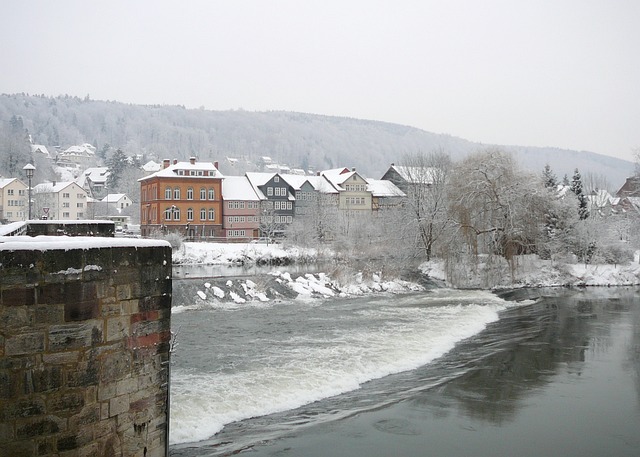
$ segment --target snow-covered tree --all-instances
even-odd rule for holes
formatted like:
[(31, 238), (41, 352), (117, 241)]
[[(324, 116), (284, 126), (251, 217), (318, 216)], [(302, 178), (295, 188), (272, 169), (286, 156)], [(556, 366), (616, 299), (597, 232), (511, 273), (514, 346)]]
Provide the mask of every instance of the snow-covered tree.
[(447, 182), (452, 166), (450, 156), (442, 151), (436, 151), (428, 154), (421, 153), (406, 155), (401, 162), (401, 169), (408, 182), (407, 189), (406, 217), (402, 219), (406, 221), (404, 228), (407, 232), (405, 238), (415, 240), (415, 247), (427, 260), (431, 259), (434, 248), (440, 237), (452, 223), (447, 206)]
[(583, 189), (582, 179), (579, 170), (576, 168), (571, 182), (570, 189), (578, 199), (578, 215), (581, 220), (585, 220), (589, 215), (587, 198), (584, 194)]
[(556, 189), (558, 185), (557, 178), (553, 172), (549, 164), (546, 164), (543, 170), (542, 175), (543, 182), (545, 187), (549, 189)]

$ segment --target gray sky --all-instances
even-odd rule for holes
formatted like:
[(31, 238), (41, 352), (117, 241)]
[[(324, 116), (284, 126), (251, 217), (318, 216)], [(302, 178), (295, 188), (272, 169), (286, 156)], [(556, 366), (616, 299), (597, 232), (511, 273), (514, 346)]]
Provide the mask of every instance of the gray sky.
[(89, 95), (93, 99), (149, 104), (174, 104), (211, 109), (283, 110), (370, 119), (398, 123), (487, 143), (557, 147), (591, 151), (632, 160), (632, 149), (640, 147), (640, 0), (414, 0), (320, 0), (272, 0), (184, 1), (146, 0), (70, 1), (0, 0), (0, 93)]

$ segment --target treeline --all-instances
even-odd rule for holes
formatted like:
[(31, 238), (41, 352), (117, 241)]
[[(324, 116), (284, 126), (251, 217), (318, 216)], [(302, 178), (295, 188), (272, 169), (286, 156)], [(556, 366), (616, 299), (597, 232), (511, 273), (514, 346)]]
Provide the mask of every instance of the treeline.
[[(138, 156), (143, 161), (170, 158), (185, 160), (192, 155), (203, 161), (219, 161), (224, 174), (239, 175), (249, 170), (238, 170), (224, 161), (227, 156), (255, 164), (264, 156), (270, 156), (276, 163), (313, 171), (342, 167), (355, 167), (364, 176), (379, 178), (392, 162), (405, 155), (442, 149), (447, 151), (455, 161), (487, 146), (444, 134), (432, 133), (412, 127), (376, 121), (288, 112), (215, 111), (163, 105), (136, 105), (63, 95), (55, 97), (23, 94), (1, 94), (0, 99), (0, 138), (13, 117), (18, 118), (34, 143), (46, 145), (53, 154), (56, 146), (63, 148), (89, 142), (100, 151), (107, 145), (114, 150), (120, 149), (130, 156)], [(584, 174), (593, 173), (604, 175), (615, 187), (621, 185), (629, 174), (631, 163), (591, 153), (547, 148), (519, 147), (504, 147), (526, 169), (532, 170), (547, 162), (561, 175), (572, 172), (578, 162)], [(6, 154), (6, 149), (0, 145), (0, 159)], [(4, 161), (0, 160), (0, 174), (8, 175), (2, 167)]]
[(407, 200), (403, 206), (366, 217), (357, 217), (346, 214), (331, 217), (319, 210), (315, 217), (293, 225), (287, 236), (296, 243), (326, 248), (328, 238), (331, 248), (343, 254), (346, 260), (360, 259), (369, 265), (369, 271), (410, 269), (425, 261), (438, 259), (444, 262), (449, 280), (457, 286), (469, 286), (472, 276), (476, 286), (489, 287), (496, 285), (505, 272), (513, 274), (522, 255), (531, 254), (560, 263), (622, 263), (632, 260), (634, 251), (640, 247), (640, 235), (637, 230), (640, 220), (634, 211), (605, 217), (589, 213), (581, 173), (576, 169), (571, 177), (558, 179), (549, 165), (535, 175), (520, 169), (509, 154), (499, 149), (489, 149), (471, 155), (456, 163), (444, 152), (406, 155), (402, 162), (414, 183), (407, 188)]

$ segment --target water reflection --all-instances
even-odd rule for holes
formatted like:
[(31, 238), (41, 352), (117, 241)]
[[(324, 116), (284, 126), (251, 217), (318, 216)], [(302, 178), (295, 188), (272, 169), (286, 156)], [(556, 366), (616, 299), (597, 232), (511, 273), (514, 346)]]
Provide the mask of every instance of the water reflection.
[(628, 339), (627, 354), (621, 356), (621, 363), (635, 378), (638, 405), (640, 406), (640, 308), (637, 289), (627, 288), (609, 292), (550, 290), (544, 291), (545, 297), (536, 304), (507, 311), (500, 321), (492, 325), (480, 335), (460, 345), (453, 354), (440, 362), (446, 364), (454, 356), (457, 364), (463, 364), (468, 368), (464, 374), (434, 390), (426, 391), (410, 401), (414, 408), (427, 410), (436, 416), (444, 416), (454, 408), (469, 418), (483, 420), (499, 425), (512, 420), (530, 396), (541, 390), (561, 372), (581, 376), (588, 359), (616, 358), (611, 349), (622, 338)]

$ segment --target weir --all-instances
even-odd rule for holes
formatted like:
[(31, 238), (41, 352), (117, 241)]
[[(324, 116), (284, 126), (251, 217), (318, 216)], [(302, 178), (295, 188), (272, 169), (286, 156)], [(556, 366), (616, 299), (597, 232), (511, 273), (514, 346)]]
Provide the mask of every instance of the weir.
[(90, 237), (0, 237), (0, 455), (5, 456), (164, 456), (168, 455), (170, 326), (171, 310), (171, 246), (165, 241)]

